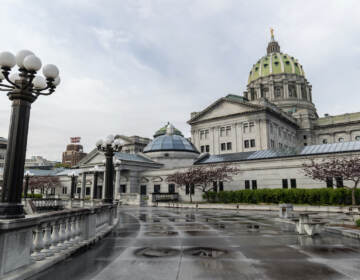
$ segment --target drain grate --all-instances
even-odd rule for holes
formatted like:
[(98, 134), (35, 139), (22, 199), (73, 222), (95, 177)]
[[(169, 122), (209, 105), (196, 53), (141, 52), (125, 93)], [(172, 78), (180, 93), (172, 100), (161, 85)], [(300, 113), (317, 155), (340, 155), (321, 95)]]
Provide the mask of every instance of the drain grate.
[(178, 235), (178, 233), (174, 231), (156, 231), (154, 232), (146, 232), (145, 235), (154, 237), (163, 236), (173, 236)]
[(191, 248), (184, 251), (184, 254), (190, 255), (195, 257), (212, 258), (218, 258), (223, 256), (227, 254), (228, 252), (225, 250), (215, 248), (205, 247), (198, 247), (194, 248)]
[(150, 258), (169, 257), (174, 256), (179, 254), (179, 251), (175, 249), (171, 248), (157, 248), (145, 247), (147, 248), (142, 248), (135, 251), (135, 255), (137, 256), (141, 256), (149, 258)]

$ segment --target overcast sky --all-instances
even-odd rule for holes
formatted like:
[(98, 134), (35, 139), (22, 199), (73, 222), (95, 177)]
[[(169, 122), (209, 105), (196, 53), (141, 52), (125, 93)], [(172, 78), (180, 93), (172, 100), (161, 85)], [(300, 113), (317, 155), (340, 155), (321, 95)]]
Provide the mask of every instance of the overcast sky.
[[(190, 127), (186, 124), (191, 112), (201, 110), (217, 99), (229, 93), (240, 94), (245, 90), (249, 71), (254, 63), (265, 54), (270, 35), (269, 28), (273, 27), (282, 51), (296, 57), (303, 66), (308, 80), (313, 86), (313, 99), (320, 115), (360, 111), (360, 92), (358, 83), (360, 75), (360, 0), (308, 1), (172, 0), (155, 1), (147, 0), (103, 0), (99, 1), (83, 0), (32, 0), (1, 0), (0, 22), (1, 30), (1, 50), (17, 51), (23, 49), (33, 50), (45, 63), (54, 63), (59, 67), (62, 83), (51, 97), (42, 96), (33, 104), (31, 113), (27, 156), (40, 155), (52, 160), (59, 160), (71, 136), (81, 136), (85, 151), (89, 151), (94, 147), (96, 140), (109, 134), (136, 135), (150, 137), (169, 120), (186, 135), (190, 137)], [(0, 135), (7, 138), (11, 104), (6, 95), (0, 92)]]

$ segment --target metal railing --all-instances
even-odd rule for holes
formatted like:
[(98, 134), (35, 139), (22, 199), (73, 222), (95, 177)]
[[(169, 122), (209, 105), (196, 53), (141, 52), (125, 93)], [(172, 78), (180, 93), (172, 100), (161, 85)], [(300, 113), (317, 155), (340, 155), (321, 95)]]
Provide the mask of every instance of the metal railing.
[(179, 200), (179, 194), (177, 193), (152, 193), (152, 202), (178, 202)]

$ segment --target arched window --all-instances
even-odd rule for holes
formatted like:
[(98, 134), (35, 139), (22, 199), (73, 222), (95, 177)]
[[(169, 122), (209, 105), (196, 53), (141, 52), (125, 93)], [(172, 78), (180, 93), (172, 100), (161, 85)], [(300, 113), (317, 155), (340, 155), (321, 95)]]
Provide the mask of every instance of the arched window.
[(339, 137), (338, 140), (338, 142), (344, 142), (344, 138), (343, 137)]
[(327, 139), (323, 139), (322, 142), (323, 144), (327, 144), (328, 143)]
[(358, 141), (360, 141), (360, 136), (355, 136), (355, 140)]

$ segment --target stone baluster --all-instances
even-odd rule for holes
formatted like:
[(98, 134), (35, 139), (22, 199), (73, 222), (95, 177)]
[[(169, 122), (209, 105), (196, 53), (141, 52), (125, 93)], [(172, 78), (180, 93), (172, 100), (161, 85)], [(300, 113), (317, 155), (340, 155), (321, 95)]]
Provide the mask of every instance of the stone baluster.
[(60, 249), (64, 249), (67, 248), (66, 241), (67, 236), (66, 235), (66, 219), (61, 219), (59, 222), (60, 226), (59, 227), (59, 241), (57, 245)]
[(56, 253), (60, 251), (61, 250), (59, 246), (57, 245), (60, 243), (59, 228), (60, 230), (59, 220), (56, 220), (51, 222), (52, 230), (51, 238), (52, 242), (51, 247), (50, 245), (50, 250)]
[(70, 219), (69, 217), (65, 219), (66, 228), (65, 235), (66, 236), (65, 243), (67, 247), (71, 247), (72, 246), (71, 237), (71, 217)]
[(70, 219), (70, 240), (69, 240), (72, 244), (76, 244), (76, 237), (75, 222), (75, 217), (71, 218)]
[(80, 227), (81, 217), (80, 215), (75, 217), (75, 225), (74, 223), (75, 229), (75, 239), (78, 244), (81, 240), (81, 231)]
[(42, 251), (44, 247), (43, 240), (43, 228), (39, 225), (37, 225), (34, 230), (35, 237), (34, 240), (34, 246), (33, 244), (34, 251), (32, 255), (31, 256), (32, 259), (38, 261), (42, 260), (46, 257), (45, 256), (41, 251)]
[(45, 223), (42, 224), (42, 225), (44, 233), (43, 244), (43, 248), (41, 252), (47, 257), (53, 255), (53, 253), (50, 249), (51, 243), (52, 242), (51, 235), (51, 226), (49, 222)]

